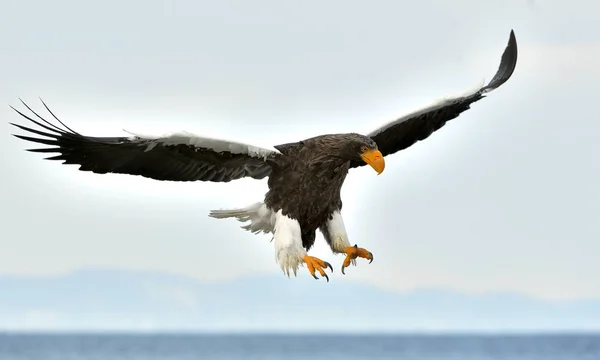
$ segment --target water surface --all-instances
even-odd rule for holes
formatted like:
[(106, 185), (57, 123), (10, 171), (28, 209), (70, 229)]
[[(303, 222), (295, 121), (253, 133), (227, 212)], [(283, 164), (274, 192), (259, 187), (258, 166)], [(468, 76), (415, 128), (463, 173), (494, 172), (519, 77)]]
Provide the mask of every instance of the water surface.
[(126, 360), (164, 359), (173, 360), (204, 359), (279, 359), (344, 360), (362, 359), (469, 360), (600, 360), (600, 335), (514, 335), (510, 336), (490, 335), (280, 335), (91, 335), (76, 335), (2, 334), (0, 338), (0, 360)]

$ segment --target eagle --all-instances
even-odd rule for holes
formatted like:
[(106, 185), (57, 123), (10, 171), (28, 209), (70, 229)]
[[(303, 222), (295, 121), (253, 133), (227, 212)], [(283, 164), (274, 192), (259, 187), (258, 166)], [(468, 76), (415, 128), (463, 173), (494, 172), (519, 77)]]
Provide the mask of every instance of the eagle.
[(317, 280), (317, 273), (329, 282), (326, 270), (334, 271), (330, 263), (308, 254), (315, 242), (317, 230), (321, 233), (334, 254), (346, 254), (340, 269), (342, 273), (359, 258), (373, 261), (373, 254), (364, 248), (350, 243), (341, 213), (342, 208), (341, 189), (349, 170), (368, 165), (379, 175), (385, 170), (385, 157), (407, 148), (431, 135), (509, 79), (515, 69), (517, 60), (517, 45), (514, 31), (511, 30), (508, 43), (503, 53), (497, 72), (488, 83), (459, 96), (449, 97), (389, 122), (366, 135), (355, 133), (326, 134), (290, 143), (275, 145), (272, 149), (231, 141), (194, 135), (186, 132), (155, 136), (146, 136), (131, 133), (127, 136), (109, 137), (96, 137), (80, 134), (63, 123), (40, 98), (43, 106), (58, 123), (50, 122), (39, 115), (21, 100), (29, 115), (11, 106), (21, 117), (40, 127), (36, 129), (13, 123), (9, 124), (36, 136), (13, 135), (20, 139), (46, 145), (26, 151), (59, 154), (45, 158), (79, 166), (79, 170), (102, 174), (108, 173), (134, 175), (164, 181), (193, 181), (228, 182), (243, 178), (261, 179), (268, 178), (268, 189), (263, 200), (242, 208), (213, 210), (208, 215), (216, 219), (234, 218), (246, 224), (241, 228), (256, 234), (263, 233), (272, 235), (276, 260), (284, 274), (297, 276), (297, 269), (306, 265), (309, 273)]

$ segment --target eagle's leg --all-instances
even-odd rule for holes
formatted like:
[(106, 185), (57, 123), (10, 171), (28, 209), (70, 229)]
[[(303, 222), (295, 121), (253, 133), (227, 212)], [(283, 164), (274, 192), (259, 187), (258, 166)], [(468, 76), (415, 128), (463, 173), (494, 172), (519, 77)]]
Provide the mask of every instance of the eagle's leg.
[(319, 278), (315, 275), (315, 271), (318, 271), (322, 277), (326, 278), (329, 283), (329, 278), (325, 272), (325, 268), (329, 267), (333, 273), (333, 269), (331, 264), (318, 258), (311, 256), (306, 255), (303, 259), (304, 263), (306, 263), (309, 271), (312, 276), (316, 279)]
[(345, 275), (344, 269), (354, 262), (357, 257), (364, 258), (370, 260), (369, 263), (373, 262), (373, 254), (369, 251), (363, 248), (360, 248), (356, 245), (350, 246), (345, 248), (344, 252), (346, 253), (346, 257), (342, 265), (341, 272)]
[(360, 248), (356, 245), (352, 246), (348, 239), (348, 237), (340, 211), (333, 211), (330, 218), (320, 229), (326, 241), (330, 246), (334, 253), (347, 254), (341, 269), (343, 275), (344, 273), (344, 269), (352, 264), (352, 265), (356, 265), (356, 259), (360, 257), (373, 261), (373, 257), (372, 253), (363, 248)]
[(306, 264), (311, 275), (317, 280), (316, 271), (329, 282), (329, 279), (325, 272), (325, 268), (330, 268), (333, 272), (333, 267), (328, 263), (318, 258), (308, 255), (306, 250), (303, 245), (301, 226), (298, 221), (282, 214), (280, 209), (275, 215), (274, 233), (273, 237), (277, 262), (279, 263), (283, 272), (289, 276), (291, 271), (296, 276), (298, 267), (302, 266)]

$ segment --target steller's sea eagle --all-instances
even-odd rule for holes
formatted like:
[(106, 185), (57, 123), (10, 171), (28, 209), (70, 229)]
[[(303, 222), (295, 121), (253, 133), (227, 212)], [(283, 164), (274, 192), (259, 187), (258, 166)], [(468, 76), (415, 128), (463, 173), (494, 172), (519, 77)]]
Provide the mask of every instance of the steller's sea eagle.
[(156, 137), (134, 135), (126, 137), (92, 137), (77, 133), (62, 123), (42, 101), (45, 108), (63, 127), (50, 123), (32, 110), (26, 103), (22, 104), (34, 115), (28, 116), (13, 107), (16, 112), (44, 130), (38, 130), (12, 123), (16, 127), (42, 137), (14, 135), (21, 139), (50, 146), (28, 150), (43, 153), (60, 153), (47, 159), (80, 165), (79, 170), (101, 174), (112, 173), (139, 175), (158, 180), (227, 182), (245, 177), (256, 179), (268, 178), (268, 190), (263, 201), (244, 208), (228, 210), (212, 210), (209, 215), (214, 218), (236, 218), (240, 221), (249, 223), (241, 228), (255, 233), (272, 233), (277, 261), (288, 278), (291, 270), (296, 276), (297, 268), (305, 263), (311, 275), (317, 280), (316, 272), (329, 281), (325, 269), (332, 268), (329, 263), (306, 254), (315, 242), (316, 230), (320, 231), (334, 254), (342, 253), (346, 255), (341, 271), (361, 257), (373, 261), (372, 253), (349, 242), (340, 212), (342, 208), (341, 189), (349, 169), (369, 164), (379, 175), (385, 169), (384, 157), (407, 148), (418, 141), (423, 140), (468, 109), (475, 102), (507, 81), (515, 69), (517, 58), (517, 45), (515, 35), (511, 29), (508, 44), (502, 56), (499, 69), (488, 84), (466, 94), (445, 99), (388, 123), (366, 135), (351, 133), (322, 135), (292, 143), (276, 145), (273, 150), (240, 143), (180, 133)]

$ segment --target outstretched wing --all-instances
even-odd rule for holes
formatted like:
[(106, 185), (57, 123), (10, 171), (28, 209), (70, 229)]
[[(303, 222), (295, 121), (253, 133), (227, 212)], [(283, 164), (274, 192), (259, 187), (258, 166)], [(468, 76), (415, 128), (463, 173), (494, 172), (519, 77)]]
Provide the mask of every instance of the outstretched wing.
[[(483, 98), (485, 94), (499, 87), (510, 78), (516, 66), (517, 58), (517, 45), (514, 31), (511, 30), (508, 44), (502, 56), (500, 66), (492, 80), (487, 84), (460, 96), (443, 99), (431, 105), (406, 115), (383, 126), (368, 134), (377, 144), (379, 149), (384, 156), (392, 154), (409, 147), (418, 141), (423, 140), (442, 127), (449, 121), (457, 117), (463, 112), (470, 108), (471, 104)], [(353, 162), (352, 167), (363, 166), (365, 162)]]
[(43, 148), (29, 149), (28, 151), (44, 153), (60, 153), (46, 159), (63, 161), (63, 164), (80, 164), (79, 170), (102, 174), (111, 173), (138, 175), (158, 180), (227, 182), (245, 177), (261, 179), (269, 175), (271, 170), (268, 160), (280, 155), (275, 149), (271, 150), (240, 143), (197, 136), (187, 133), (182, 133), (156, 137), (150, 137), (134, 135), (127, 137), (92, 137), (79, 134), (62, 123), (42, 101), (47, 110), (64, 128), (55, 125), (44, 119), (23, 102), (23, 104), (39, 121), (14, 108), (16, 112), (42, 129), (38, 130), (12, 123), (16, 127), (39, 136), (35, 137), (12, 134), (21, 139), (50, 146)]

